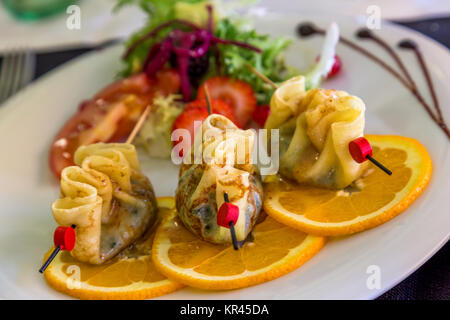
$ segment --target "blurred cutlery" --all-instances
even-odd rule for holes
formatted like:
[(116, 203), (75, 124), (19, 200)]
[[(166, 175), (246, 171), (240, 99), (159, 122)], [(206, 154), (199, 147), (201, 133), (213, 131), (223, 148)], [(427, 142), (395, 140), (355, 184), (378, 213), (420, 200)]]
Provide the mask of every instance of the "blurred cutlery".
[(2, 62), (0, 70), (0, 105), (6, 100), (28, 84), (33, 78), (35, 70), (35, 55), (32, 51), (25, 49), (21, 49), (19, 50), (11, 50), (4, 53), (2, 58)]

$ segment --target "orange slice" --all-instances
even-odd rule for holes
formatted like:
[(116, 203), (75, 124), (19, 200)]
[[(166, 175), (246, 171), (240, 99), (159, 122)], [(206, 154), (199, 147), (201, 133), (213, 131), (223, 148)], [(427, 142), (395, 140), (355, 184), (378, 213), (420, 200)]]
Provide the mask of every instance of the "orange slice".
[[(47, 283), (56, 290), (81, 299), (146, 299), (166, 294), (177, 290), (185, 286), (168, 279), (157, 271), (151, 259), (151, 249), (154, 233), (154, 227), (146, 236), (131, 249), (128, 249), (110, 262), (103, 265), (93, 265), (77, 261), (66, 251), (60, 252), (44, 273)], [(173, 198), (169, 197), (157, 198), (160, 217), (168, 213), (175, 205)], [(48, 257), (53, 249), (45, 255), (44, 260)]]
[(264, 189), (265, 195), (264, 207), (268, 214), (279, 222), (307, 233), (323, 236), (331, 236), (346, 235), (372, 228), (381, 224), (393, 218), (406, 209), (421, 193), (429, 182), (432, 171), (432, 161), (424, 146), (415, 139), (397, 136), (390, 136), (370, 135), (365, 137), (371, 142), (373, 149), (373, 157), (390, 169), (394, 173), (389, 176), (371, 164), (365, 174), (350, 187), (338, 191), (300, 185), (284, 181), (277, 181), (266, 184)]
[(153, 245), (153, 260), (157, 269), (169, 278), (193, 287), (214, 290), (235, 289), (263, 283), (281, 276), (297, 268), (309, 259), (321, 249), (325, 242), (325, 238), (307, 235), (299, 231), (280, 224), (265, 214), (265, 220), (256, 225), (252, 233), (242, 247), (237, 251), (230, 245), (217, 245), (206, 242), (194, 235), (184, 227), (175, 210), (173, 210), (161, 224), (156, 233)]

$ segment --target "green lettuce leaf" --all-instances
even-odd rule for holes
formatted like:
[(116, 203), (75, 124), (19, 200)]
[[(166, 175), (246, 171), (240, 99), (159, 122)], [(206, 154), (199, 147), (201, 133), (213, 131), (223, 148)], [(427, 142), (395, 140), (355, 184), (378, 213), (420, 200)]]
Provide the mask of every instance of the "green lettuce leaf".
[(235, 46), (227, 45), (219, 45), (222, 60), (225, 74), (239, 79), (249, 83), (252, 87), (260, 104), (268, 104), (271, 96), (273, 92), (273, 88), (254, 74), (245, 64), (249, 64), (257, 70), (265, 75), (274, 82), (278, 82), (286, 80), (291, 74), (286, 65), (284, 60), (283, 51), (291, 44), (292, 40), (283, 37), (273, 38), (258, 33), (254, 30), (242, 30), (237, 23), (228, 19), (222, 19), (217, 24), (215, 33), (218, 37), (226, 39), (244, 42), (261, 49), (261, 53)]
[[(229, 15), (235, 16), (234, 12), (239, 8), (246, 8), (256, 0), (237, 1), (233, 3), (226, 3), (216, 0), (119, 0), (116, 7), (117, 10), (126, 5), (139, 5), (149, 16), (148, 21), (144, 27), (128, 39), (125, 44), (127, 48), (138, 39), (160, 24), (176, 18), (199, 20), (198, 8), (201, 4), (212, 3), (214, 7), (215, 35), (224, 39), (233, 40), (247, 43), (261, 49), (263, 53), (258, 53), (244, 48), (231, 45), (218, 45), (224, 74), (245, 81), (251, 85), (260, 104), (268, 104), (273, 91), (272, 87), (253, 74), (245, 64), (249, 64), (275, 82), (283, 81), (296, 73), (289, 70), (285, 63), (283, 52), (290, 44), (291, 40), (283, 37), (275, 38), (260, 34), (243, 26), (246, 22), (242, 19), (220, 18), (220, 14), (225, 12)], [(151, 46), (169, 33), (173, 28), (167, 28), (156, 38), (147, 40), (137, 47), (124, 61), (125, 67), (120, 76), (127, 76), (140, 70)], [(212, 76), (216, 72), (215, 68), (210, 68), (208, 76)], [(216, 65), (212, 60), (210, 66)], [(173, 27), (180, 28), (180, 25)]]

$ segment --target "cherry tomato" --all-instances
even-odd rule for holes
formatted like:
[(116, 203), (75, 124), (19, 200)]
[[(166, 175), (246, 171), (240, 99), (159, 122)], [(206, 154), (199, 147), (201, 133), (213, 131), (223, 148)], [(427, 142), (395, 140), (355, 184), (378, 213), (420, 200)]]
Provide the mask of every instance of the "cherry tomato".
[(56, 136), (50, 148), (49, 155), (49, 165), (52, 172), (59, 178), (62, 170), (67, 166), (74, 165), (73, 156), (79, 146), (100, 142), (118, 142), (125, 141), (146, 106), (150, 104), (157, 93), (165, 95), (179, 91), (180, 80), (177, 72), (172, 70), (161, 70), (152, 80), (142, 73), (115, 82), (103, 89), (91, 99), (81, 103), (78, 112), (67, 121)]

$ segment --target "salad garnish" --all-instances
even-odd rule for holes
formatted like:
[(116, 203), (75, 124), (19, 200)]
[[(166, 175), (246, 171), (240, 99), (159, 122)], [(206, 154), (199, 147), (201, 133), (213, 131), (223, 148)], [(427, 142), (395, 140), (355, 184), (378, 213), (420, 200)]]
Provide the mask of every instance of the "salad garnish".
[[(185, 102), (191, 100), (191, 91), (192, 81), (197, 79), (205, 74), (208, 70), (209, 63), (208, 59), (203, 59), (208, 53), (211, 48), (214, 53), (217, 65), (220, 65), (220, 57), (218, 48), (218, 44), (238, 46), (250, 50), (261, 53), (261, 50), (247, 43), (233, 40), (221, 39), (213, 34), (213, 26), (212, 5), (207, 5), (208, 16), (207, 27), (203, 28), (195, 24), (188, 21), (179, 19), (171, 20), (155, 28), (140, 38), (129, 47), (124, 57), (125, 59), (145, 40), (158, 36), (159, 32), (171, 26), (177, 25), (186, 27), (189, 31), (184, 31), (180, 28), (173, 29), (163, 40), (152, 45), (145, 59), (141, 70), (151, 77), (158, 71), (164, 67), (169, 60), (179, 71), (181, 80), (181, 91)], [(220, 66), (216, 72), (220, 75)], [(200, 68), (198, 68), (199, 62), (200, 61)]]
[[(252, 30), (237, 17), (220, 14), (224, 4), (218, 1), (185, 0), (181, 1), (165, 0), (121, 0), (118, 7), (128, 4), (138, 4), (150, 16), (146, 25), (126, 42), (127, 49), (123, 57), (126, 66), (122, 73), (123, 77), (143, 71), (150, 74), (161, 68), (167, 63), (180, 71), (182, 93), (185, 100), (190, 100), (192, 90), (196, 90), (205, 79), (214, 76), (227, 76), (247, 82), (252, 88), (259, 104), (268, 104), (274, 90), (245, 68), (245, 64), (249, 64), (259, 71), (277, 82), (286, 80), (293, 75), (285, 64), (283, 53), (289, 46), (292, 40), (285, 37), (272, 38)], [(215, 69), (209, 66), (215, 64)]]

